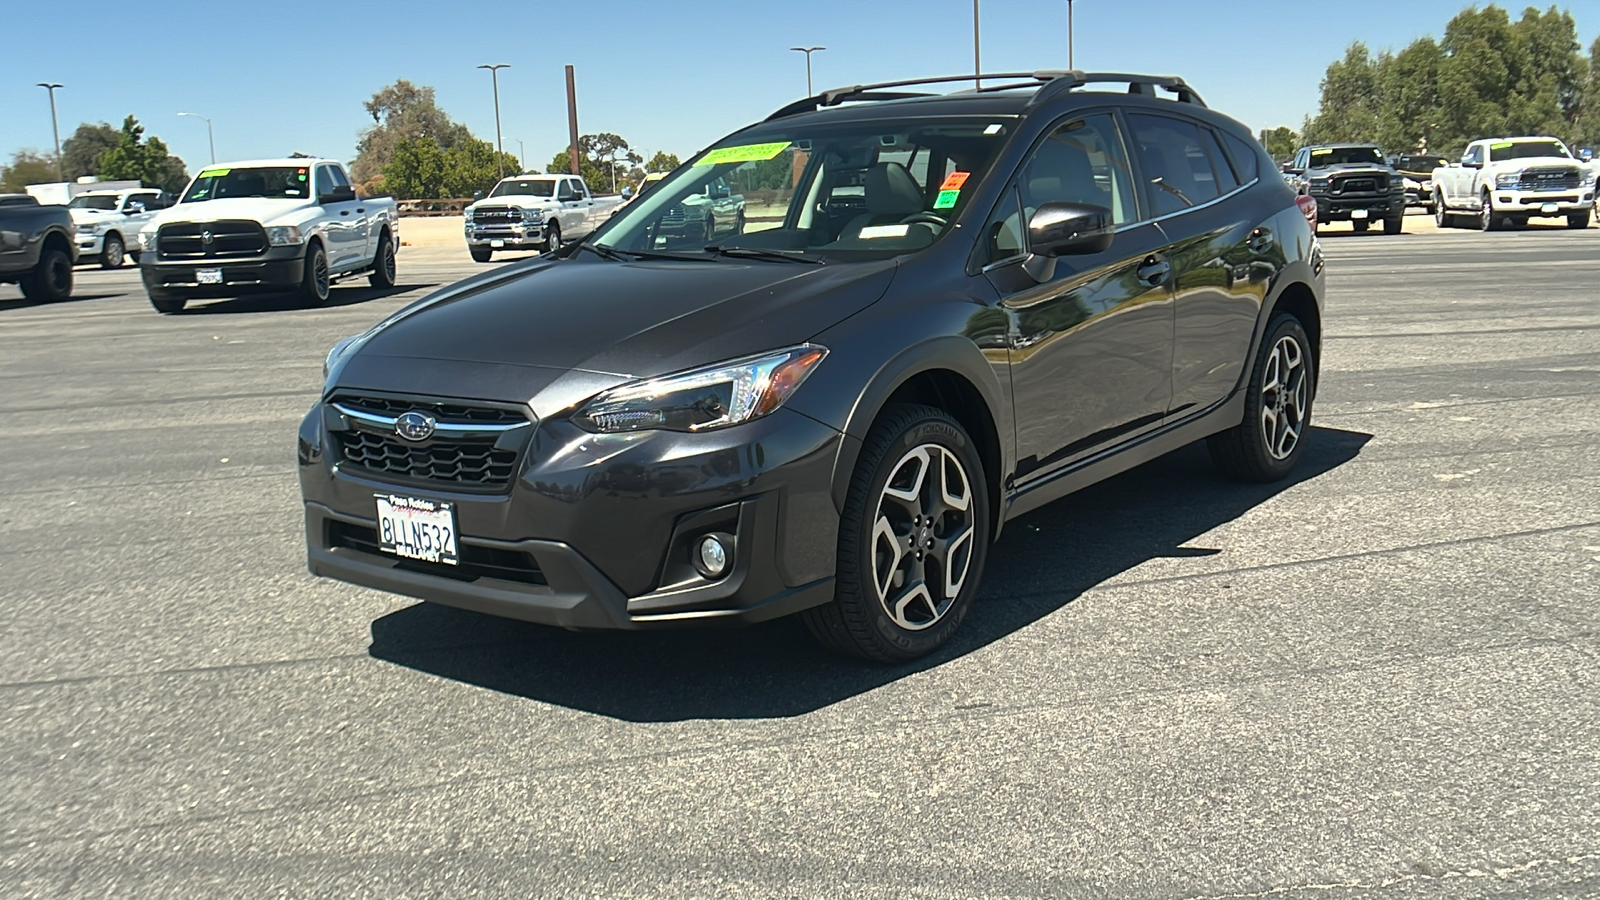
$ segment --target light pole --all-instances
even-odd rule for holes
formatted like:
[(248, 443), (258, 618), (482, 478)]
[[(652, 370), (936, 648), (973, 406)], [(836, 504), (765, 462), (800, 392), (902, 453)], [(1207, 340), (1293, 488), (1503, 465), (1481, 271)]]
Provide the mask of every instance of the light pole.
[(622, 148), (614, 148), (611, 154), (612, 170), (613, 179), (612, 190), (613, 195), (617, 192), (617, 169), (618, 153), (623, 152)]
[(981, 77), (976, 77), (981, 75), (980, 32), (979, 0), (973, 0), (974, 46), (974, 58), (975, 88), (981, 89)]
[(212, 123), (210, 118), (202, 115), (188, 112), (179, 112), (178, 116), (184, 116), (200, 118), (207, 124), (208, 132), (208, 140), (210, 147), (211, 164), (216, 164), (216, 157), (214, 145), (214, 134), (212, 128)]
[(50, 98), (50, 103), (58, 173), (58, 177), (61, 181), (65, 181), (64, 172), (64, 165), (61, 154), (59, 132), (56, 105), (54, 99), (54, 90), (64, 86), (60, 83), (37, 83), (41, 87), (46, 88)]
[(519, 145), (519, 166), (522, 170), (518, 174), (525, 173), (527, 170), (525, 156), (525, 147), (524, 143), (521, 139), (511, 138)]
[(509, 64), (499, 64), (489, 65), (478, 65), (477, 68), (490, 70), (493, 84), (495, 117), (496, 121), (496, 138), (497, 162), (500, 179), (504, 178), (502, 139), (498, 98), (497, 74), (499, 69), (510, 67)]
[(1069, 69), (1075, 69), (1074, 46), (1074, 32), (1073, 9), (1074, 0), (1067, 0), (1068, 10)]
[(806, 57), (807, 75), (807, 97), (813, 96), (812, 75), (812, 67), (811, 56), (814, 52), (826, 50), (827, 48), (820, 46), (812, 47), (795, 47), (789, 48), (793, 51), (804, 53)]

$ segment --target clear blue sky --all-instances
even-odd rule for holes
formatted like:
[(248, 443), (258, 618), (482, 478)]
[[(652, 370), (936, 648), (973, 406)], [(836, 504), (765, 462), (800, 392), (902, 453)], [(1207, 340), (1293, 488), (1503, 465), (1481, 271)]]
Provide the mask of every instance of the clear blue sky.
[[(603, 4), (478, 2), (471, 0), (264, 4), (219, 0), (131, 5), (88, 0), (72, 5), (72, 23), (58, 4), (0, 0), (7, 46), (0, 56), (0, 159), (22, 146), (48, 150), (52, 141), (47, 99), (40, 80), (64, 83), (57, 95), (63, 138), (82, 121), (119, 122), (131, 112), (193, 167), (209, 161), (204, 122), (175, 116), (182, 109), (212, 116), (219, 160), (305, 152), (350, 159), (360, 130), (371, 122), (360, 103), (397, 77), (436, 87), (439, 105), (481, 137), (493, 138), (494, 120), (489, 74), (473, 67), (481, 63), (510, 63), (499, 73), (506, 150), (524, 140), (529, 165), (541, 169), (566, 142), (563, 65), (577, 66), (581, 131), (619, 133), (637, 148), (686, 154), (804, 94), (804, 58), (790, 46), (826, 45), (814, 58), (816, 88), (972, 70), (971, 0), (811, 0), (732, 2), (616, 0)], [(1075, 0), (1079, 68), (1181, 74), (1215, 106), (1255, 128), (1298, 124), (1315, 105), (1321, 73), (1354, 40), (1397, 49), (1424, 33), (1437, 36), (1464, 0), (1420, 0), (1311, 6), (1275, 0)], [(1067, 67), (1066, 0), (982, 0), (983, 68), (990, 71)], [(1600, 1), (1569, 0), (1586, 49), (1600, 28)], [(601, 39), (585, 32), (608, 9), (619, 33)]]

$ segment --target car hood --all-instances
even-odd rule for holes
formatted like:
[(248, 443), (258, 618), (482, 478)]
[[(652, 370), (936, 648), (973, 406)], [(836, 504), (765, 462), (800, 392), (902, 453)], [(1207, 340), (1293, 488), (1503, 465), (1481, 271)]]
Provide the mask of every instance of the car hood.
[(536, 413), (545, 418), (616, 384), (802, 343), (881, 298), (897, 269), (894, 260), (821, 266), (745, 261), (647, 261), (616, 263), (581, 258), (569, 260), (538, 259), (481, 275), (440, 291), (393, 315), (362, 335), (333, 371), (329, 387), (436, 394), (474, 399), (531, 400)]
[(128, 218), (118, 211), (99, 210), (84, 208), (73, 208), (68, 210), (75, 223), (88, 224), (103, 222), (113, 219), (123, 219)]
[(199, 202), (181, 203), (158, 214), (158, 224), (189, 222), (209, 222), (221, 220), (251, 220), (265, 225), (282, 224), (297, 224), (312, 216), (319, 207), (310, 200), (243, 197), (218, 199)]
[(1530, 168), (1541, 167), (1555, 167), (1576, 168), (1581, 174), (1584, 170), (1584, 164), (1574, 159), (1566, 157), (1527, 157), (1500, 161), (1492, 161), (1485, 166), (1486, 170), (1494, 172), (1502, 172), (1519, 171)]
[(483, 206), (507, 206), (525, 209), (533, 209), (557, 205), (557, 201), (550, 197), (541, 197), (530, 195), (507, 195), (498, 197), (487, 198), (475, 202), (467, 207), (468, 211)]
[(1390, 174), (1396, 170), (1378, 164), (1366, 163), (1347, 163), (1327, 166), (1316, 169), (1319, 174), (1338, 175), (1359, 173)]

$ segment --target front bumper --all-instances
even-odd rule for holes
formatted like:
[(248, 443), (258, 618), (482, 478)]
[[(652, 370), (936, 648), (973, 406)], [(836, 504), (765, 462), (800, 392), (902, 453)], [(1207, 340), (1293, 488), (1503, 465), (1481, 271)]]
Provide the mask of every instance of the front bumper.
[(1385, 195), (1381, 194), (1343, 195), (1335, 196), (1312, 194), (1318, 205), (1319, 222), (1350, 220), (1356, 210), (1366, 210), (1370, 219), (1383, 219), (1403, 216), (1407, 203), (1407, 196), (1403, 192)]
[[(530, 429), (512, 483), (497, 492), (392, 480), (343, 461), (336, 433), (351, 426), (338, 412), (320, 403), (302, 422), (299, 438), (299, 474), (305, 508), (309, 568), (312, 574), (498, 616), (569, 628), (634, 629), (677, 623), (750, 623), (792, 613), (831, 600), (839, 515), (832, 501), (831, 472), (843, 435), (805, 416), (785, 410), (745, 425), (706, 434), (655, 432), (620, 435), (589, 435), (562, 419), (539, 422)], [(410, 561), (380, 552), (368, 538), (376, 526), (376, 494), (393, 494), (453, 503), (462, 557), (460, 566)], [(701, 537), (713, 533), (733, 536), (730, 570), (718, 579), (707, 579), (692, 567), (692, 552)]]
[(78, 252), (81, 257), (98, 256), (103, 250), (105, 233), (92, 233), (76, 232), (75, 237)]
[(1493, 193), (1496, 212), (1514, 215), (1539, 216), (1565, 216), (1571, 213), (1580, 213), (1594, 208), (1596, 197), (1594, 184), (1574, 188), (1543, 191), (1528, 191), (1512, 189), (1496, 189)]
[[(140, 274), (147, 291), (193, 298), (234, 297), (242, 293), (290, 291), (299, 288), (304, 278), (306, 244), (271, 247), (264, 253), (247, 259), (202, 259), (162, 260), (157, 253), (142, 253), (140, 260)], [(200, 284), (198, 273), (200, 269), (221, 269), (223, 280), (222, 284)]]
[(537, 250), (543, 248), (544, 228), (542, 221), (525, 221), (520, 223), (479, 225), (469, 222), (464, 225), (464, 237), (469, 247), (474, 249)]

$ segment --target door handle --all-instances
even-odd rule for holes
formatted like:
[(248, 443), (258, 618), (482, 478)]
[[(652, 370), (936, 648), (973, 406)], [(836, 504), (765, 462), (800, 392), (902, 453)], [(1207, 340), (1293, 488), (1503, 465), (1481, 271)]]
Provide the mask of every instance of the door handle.
[(1257, 228), (1252, 232), (1247, 244), (1251, 251), (1259, 254), (1268, 251), (1275, 245), (1276, 241), (1270, 230), (1265, 228)]
[(1171, 264), (1165, 260), (1153, 256), (1146, 259), (1144, 263), (1139, 267), (1136, 274), (1139, 280), (1150, 286), (1154, 286), (1164, 283), (1171, 273)]
[(364, 208), (357, 208), (356, 212), (360, 213), (364, 213), (365, 212)]

